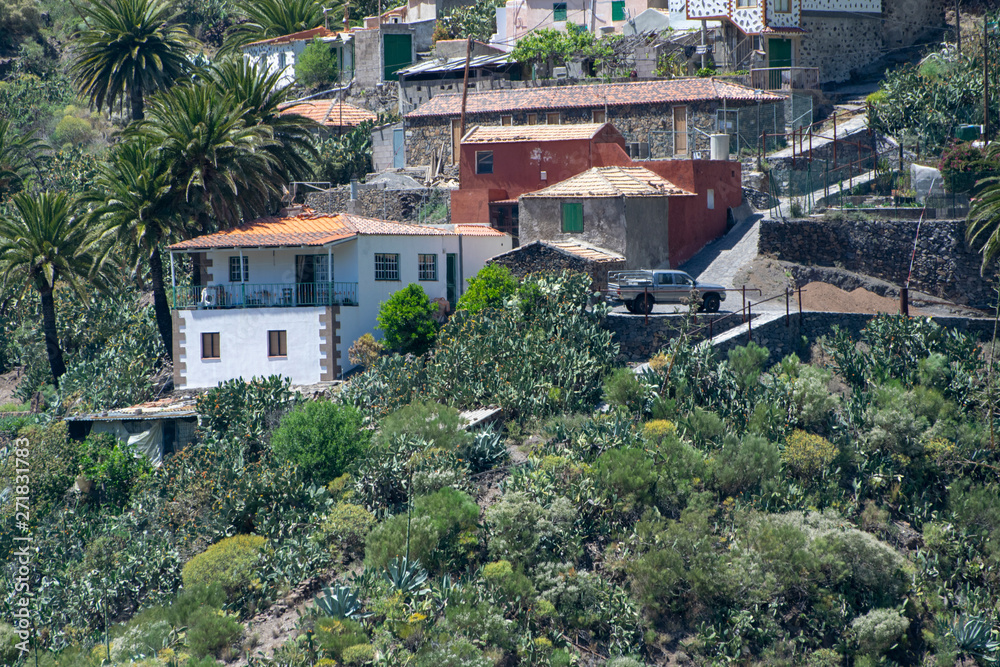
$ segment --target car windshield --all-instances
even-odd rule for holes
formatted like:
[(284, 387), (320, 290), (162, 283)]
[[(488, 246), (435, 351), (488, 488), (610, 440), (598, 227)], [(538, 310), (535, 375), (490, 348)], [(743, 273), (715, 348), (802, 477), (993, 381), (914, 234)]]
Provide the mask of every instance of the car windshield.
[(694, 282), (689, 276), (681, 274), (676, 274), (675, 277), (676, 284), (690, 285)]

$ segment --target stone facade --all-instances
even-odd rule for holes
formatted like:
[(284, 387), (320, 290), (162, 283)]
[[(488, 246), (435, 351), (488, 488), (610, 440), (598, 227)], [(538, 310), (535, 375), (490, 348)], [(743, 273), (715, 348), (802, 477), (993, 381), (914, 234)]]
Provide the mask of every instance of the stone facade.
[(848, 80), (853, 72), (870, 64), (882, 56), (882, 22), (878, 14), (859, 14), (855, 17), (803, 14), (802, 27), (809, 32), (800, 42), (796, 66), (818, 68), (820, 82), (838, 82)]
[[(773, 255), (778, 259), (796, 263), (838, 267), (898, 284), (906, 281), (918, 225), (916, 220), (767, 220), (760, 221), (759, 252)], [(979, 270), (982, 257), (965, 242), (965, 220), (935, 220), (922, 222), (917, 245), (910, 288), (974, 307), (988, 307), (994, 300), (989, 276), (981, 278)]]
[[(358, 198), (353, 204), (350, 200), (350, 185), (344, 185), (320, 192), (313, 192), (306, 195), (306, 205), (321, 214), (330, 215), (345, 212), (350, 212), (362, 216), (408, 223), (432, 222), (436, 224), (451, 222), (448, 212), (449, 191), (445, 189), (429, 188), (409, 190), (389, 190), (382, 188), (359, 186)], [(443, 210), (445, 215), (429, 221), (425, 218), (429, 211), (435, 208)]]
[(534, 242), (488, 260), (487, 264), (506, 266), (515, 277), (522, 278), (531, 273), (541, 271), (556, 271), (567, 270), (587, 273), (593, 280), (591, 288), (595, 291), (601, 291), (607, 288), (608, 274), (613, 271), (623, 270), (625, 266), (624, 260), (618, 261), (591, 261), (559, 250), (540, 242)]

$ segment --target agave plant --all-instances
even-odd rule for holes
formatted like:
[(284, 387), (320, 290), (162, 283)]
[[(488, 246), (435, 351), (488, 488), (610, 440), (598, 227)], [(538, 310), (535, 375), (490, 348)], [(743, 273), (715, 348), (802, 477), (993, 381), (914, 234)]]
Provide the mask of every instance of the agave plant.
[(421, 594), (426, 593), (428, 589), (422, 588), (428, 577), (427, 572), (421, 567), (419, 560), (411, 561), (404, 557), (398, 557), (388, 564), (383, 575), (386, 581), (399, 591), (406, 594)]
[(957, 646), (961, 652), (972, 657), (981, 662), (992, 663), (997, 662), (997, 652), (1000, 647), (1000, 643), (994, 639), (994, 629), (982, 617), (974, 616), (958, 615), (951, 624), (948, 630), (955, 638)]
[(338, 585), (333, 587), (328, 586), (322, 590), (323, 596), (316, 599), (316, 604), (320, 611), (331, 618), (348, 619), (359, 619), (368, 616), (362, 613), (362, 606), (357, 597), (357, 592), (348, 586)]
[(508, 458), (508, 451), (502, 434), (494, 429), (493, 424), (489, 424), (484, 428), (475, 432), (472, 441), (462, 449), (461, 455), (469, 461), (471, 472), (477, 473), (492, 469), (503, 463)]

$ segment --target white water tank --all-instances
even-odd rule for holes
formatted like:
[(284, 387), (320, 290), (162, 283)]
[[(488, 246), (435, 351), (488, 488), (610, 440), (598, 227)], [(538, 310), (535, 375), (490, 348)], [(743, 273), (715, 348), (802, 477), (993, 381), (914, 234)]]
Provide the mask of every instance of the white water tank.
[(730, 139), (728, 134), (712, 134), (710, 137), (710, 155), (712, 160), (722, 160), (724, 161), (729, 159), (729, 147)]

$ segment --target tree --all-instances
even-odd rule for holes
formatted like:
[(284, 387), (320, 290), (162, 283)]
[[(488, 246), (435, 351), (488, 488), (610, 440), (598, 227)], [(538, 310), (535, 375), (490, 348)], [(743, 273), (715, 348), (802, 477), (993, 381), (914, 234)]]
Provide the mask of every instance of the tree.
[(346, 184), (353, 178), (360, 178), (371, 171), (372, 159), (371, 128), (375, 125), (370, 121), (364, 121), (350, 131), (342, 135), (329, 137), (318, 142), (318, 153), (314, 162), (314, 174), (317, 179), (335, 184)]
[(478, 0), (474, 5), (456, 7), (452, 9), (439, 21), (439, 25), (443, 26), (448, 38), (470, 38), (487, 42), (496, 31), (496, 8), (504, 5), (504, 0)]
[(98, 203), (97, 209), (92, 214), (94, 220), (113, 235), (135, 260), (148, 262), (157, 327), (167, 353), (172, 357), (172, 319), (165, 289), (160, 247), (182, 235), (185, 229), (183, 219), (176, 214), (172, 200), (170, 167), (142, 136), (119, 144), (111, 155), (110, 163), (101, 169), (96, 190), (84, 196), (84, 201)]
[(361, 413), (352, 407), (328, 401), (311, 401), (285, 415), (272, 435), (272, 449), (277, 456), (298, 464), (307, 477), (317, 484), (325, 484), (342, 475), (355, 460), (365, 452), (370, 435), (369, 431), (365, 430)]
[(302, 51), (295, 64), (295, 76), (297, 81), (308, 88), (335, 81), (337, 77), (337, 58), (333, 50), (317, 37)]
[[(245, 44), (308, 30), (324, 24), (324, 3), (317, 0), (250, 0), (239, 4), (246, 21), (234, 26), (228, 33), (222, 50), (226, 53), (236, 53)], [(338, 7), (340, 3), (334, 2), (332, 7)]]
[(566, 32), (549, 28), (535, 31), (520, 39), (511, 54), (512, 60), (526, 65), (546, 63), (553, 66), (564, 66), (576, 59), (598, 60), (610, 56), (611, 50), (607, 41), (598, 39), (583, 27), (567, 22)]
[(437, 310), (419, 284), (410, 284), (409, 286), (392, 294), (388, 300), (382, 303), (377, 317), (378, 328), (384, 332), (386, 345), (390, 350), (404, 354), (422, 354), (430, 348), (436, 336), (437, 326), (430, 315)]
[(479, 271), (476, 276), (469, 280), (469, 289), (459, 298), (456, 310), (466, 310), (473, 314), (489, 307), (502, 307), (506, 299), (513, 295), (517, 290), (518, 282), (507, 267), (494, 264), (488, 264)]
[[(985, 274), (987, 267), (1000, 252), (1000, 176), (992, 176), (981, 181), (976, 185), (981, 189), (978, 197), (972, 201), (967, 221), (967, 240), (970, 245), (979, 249), (982, 255), (981, 273)], [(1000, 145), (993, 143), (986, 149), (986, 158), (993, 161), (1000, 159)]]
[(213, 219), (223, 225), (231, 226), (266, 213), (272, 197), (279, 192), (284, 181), (271, 149), (275, 143), (273, 129), (263, 124), (249, 124), (253, 119), (233, 95), (220, 95), (216, 85), (200, 83), (179, 85), (151, 99), (148, 119), (131, 129), (130, 135), (143, 138), (169, 167), (172, 205), (176, 213), (196, 222), (195, 231), (204, 232), (211, 228)]
[(0, 276), (6, 289), (22, 294), (31, 286), (38, 292), (41, 304), (46, 351), (56, 385), (66, 369), (57, 334), (54, 290), (58, 281), (65, 281), (83, 298), (83, 279), (99, 289), (106, 287), (103, 270), (104, 249), (100, 234), (90, 229), (83, 218), (73, 215), (74, 201), (64, 193), (44, 193), (36, 199), (24, 194), (14, 195), (13, 203), (17, 216), (0, 218)]
[(31, 165), (31, 156), (39, 150), (42, 146), (41, 142), (35, 138), (34, 133), (30, 132), (18, 138), (11, 129), (10, 120), (0, 119), (0, 202), (9, 193), (17, 191), (27, 174), (28, 169)]
[(188, 70), (187, 56), (195, 44), (183, 26), (171, 24), (175, 16), (166, 0), (88, 0), (84, 17), (89, 27), (75, 36), (76, 50), (70, 69), (80, 90), (98, 110), (109, 108), (128, 97), (133, 122), (144, 119), (145, 94), (166, 89)]

